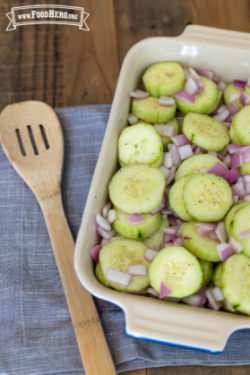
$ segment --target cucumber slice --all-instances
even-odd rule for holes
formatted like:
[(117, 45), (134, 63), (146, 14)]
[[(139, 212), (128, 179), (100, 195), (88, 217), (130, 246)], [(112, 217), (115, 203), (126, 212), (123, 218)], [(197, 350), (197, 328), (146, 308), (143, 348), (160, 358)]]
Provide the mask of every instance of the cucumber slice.
[(166, 123), (172, 119), (175, 115), (177, 107), (176, 104), (169, 106), (158, 105), (158, 99), (153, 97), (149, 97), (145, 99), (133, 99), (132, 101), (131, 112), (138, 118), (146, 122), (153, 123)]
[(201, 168), (204, 168), (208, 170), (212, 168), (215, 164), (219, 163), (228, 169), (227, 166), (216, 157), (212, 155), (208, 154), (205, 154), (201, 155), (195, 155), (190, 157), (182, 162), (182, 163), (178, 169), (175, 176), (175, 181), (177, 181), (186, 176), (190, 174), (200, 173), (199, 172)]
[(160, 228), (162, 220), (162, 216), (160, 212), (155, 215), (150, 215), (152, 214), (146, 213), (142, 214), (145, 220), (145, 221), (135, 224), (131, 225), (126, 218), (125, 213), (115, 208), (116, 212), (116, 218), (112, 225), (113, 229), (118, 233), (124, 237), (133, 239), (138, 240), (146, 239)]
[(196, 257), (195, 257), (183, 247), (168, 247), (163, 249), (156, 255), (151, 264), (149, 270), (150, 285), (160, 294), (161, 283), (164, 282), (173, 292), (168, 296), (178, 298), (183, 298), (196, 292), (203, 284), (203, 272), (200, 264)]
[(141, 165), (130, 165), (122, 168), (114, 175), (109, 184), (109, 194), (111, 202), (121, 211), (132, 214), (135, 213), (147, 213), (159, 206), (162, 200), (166, 184), (166, 180), (164, 175), (160, 169), (151, 166)]
[(108, 286), (109, 285), (107, 280), (105, 278), (100, 264), (99, 261), (96, 265), (95, 272), (96, 278), (97, 276), (98, 281), (104, 285)]
[(250, 162), (243, 164), (242, 166), (238, 167), (238, 169), (241, 175), (245, 175), (250, 174)]
[(224, 91), (224, 101), (225, 105), (228, 105), (232, 103), (235, 103), (240, 109), (244, 107), (243, 106), (240, 102), (240, 97), (233, 101), (234, 102), (229, 102), (230, 95), (233, 94), (237, 94), (241, 95), (242, 90), (235, 88), (233, 83), (226, 86), (226, 87)]
[[(245, 87), (245, 91), (249, 96), (250, 94), (250, 87), (246, 85)], [(248, 103), (248, 105), (249, 105), (249, 104)]]
[(217, 245), (221, 244), (219, 241), (211, 239), (211, 238), (199, 235), (196, 229), (194, 221), (185, 224), (182, 230), (181, 236), (182, 236), (185, 246), (190, 252), (200, 259), (205, 260), (211, 262), (219, 262), (220, 258), (217, 249)]
[(231, 222), (230, 221), (229, 229), (230, 235), (234, 237), (237, 241), (243, 245), (242, 253), (250, 257), (250, 235), (249, 235), (242, 241), (240, 237), (240, 233), (250, 228), (250, 204), (248, 204), (244, 206), (239, 208), (235, 213)]
[(230, 257), (224, 262), (221, 274), (221, 288), (225, 297), (234, 308), (238, 312), (250, 315), (250, 286), (249, 282), (250, 278), (250, 258), (243, 254), (235, 254)]
[[(147, 247), (143, 242), (127, 239), (118, 239), (109, 242), (102, 247), (99, 254), (99, 260), (104, 277), (107, 273), (108, 269), (111, 268), (124, 272), (127, 272), (128, 266), (133, 265), (146, 264), (148, 268), (150, 264), (144, 257), (144, 254), (147, 248)], [(149, 279), (148, 275), (146, 276), (133, 276), (130, 284), (126, 287), (110, 281), (108, 281), (108, 285), (119, 291), (124, 291), (134, 293), (136, 293), (148, 287), (149, 285)]]
[(203, 222), (217, 222), (223, 219), (233, 204), (232, 191), (228, 182), (219, 176), (211, 174), (195, 174), (190, 176), (185, 185), (183, 196), (184, 204), (188, 212), (195, 220)]
[(234, 215), (238, 209), (245, 206), (249, 204), (249, 202), (241, 202), (241, 203), (234, 205), (231, 209), (226, 216), (224, 220), (226, 230), (229, 236), (230, 232), (230, 224), (234, 217)]
[(161, 245), (161, 243), (163, 240), (164, 234), (162, 230), (162, 229), (167, 227), (169, 226), (169, 222), (167, 218), (166, 219), (162, 219), (162, 222), (160, 227), (156, 232), (151, 235), (146, 239), (143, 241), (146, 245), (149, 248), (154, 250), (158, 248), (157, 247)]
[(223, 265), (223, 263), (222, 262), (217, 265), (216, 266), (214, 271), (212, 280), (214, 285), (217, 287), (221, 287), (221, 276)]
[(186, 115), (183, 122), (182, 131), (191, 142), (207, 150), (220, 151), (224, 149), (230, 141), (228, 129), (223, 124), (209, 116), (194, 113), (190, 113)]
[[(168, 123), (166, 124), (173, 126), (174, 128), (174, 136), (178, 135), (179, 133), (179, 124), (177, 119), (175, 118), (171, 119), (173, 120), (168, 121)], [(168, 144), (172, 143), (173, 142), (171, 138), (169, 137), (165, 137), (161, 136), (161, 139), (163, 147), (163, 151), (166, 152), (168, 151)]]
[(168, 61), (160, 62), (153, 65), (148, 68), (144, 74), (142, 78), (146, 91), (148, 92), (153, 96), (158, 98), (161, 96), (170, 96), (174, 93), (178, 91), (182, 90), (185, 83), (185, 74), (180, 64), (174, 62)]
[(119, 161), (122, 165), (143, 164), (152, 165), (158, 167), (162, 165), (163, 157), (163, 148), (160, 135), (156, 129), (152, 125), (144, 123), (145, 124), (138, 124), (125, 128), (122, 132), (118, 142), (118, 157)]
[(204, 281), (204, 285), (209, 285), (211, 281), (213, 276), (214, 264), (214, 263), (203, 260), (200, 260), (200, 264), (202, 268), (203, 272)]
[(231, 143), (239, 145), (241, 145), (240, 141), (239, 140), (235, 134), (235, 133), (232, 126), (231, 126), (229, 131), (229, 135), (230, 137)]
[(232, 124), (233, 129), (237, 138), (238, 138), (242, 145), (246, 146), (250, 146), (250, 105), (243, 107), (238, 113), (237, 112), (234, 116)]
[(187, 221), (191, 221), (193, 220), (183, 203), (183, 195), (184, 187), (186, 183), (190, 176), (186, 176), (174, 183), (174, 184), (171, 188), (170, 187), (168, 199), (169, 197), (169, 203), (170, 207), (182, 220)]
[(201, 78), (204, 84), (204, 89), (197, 94), (193, 95), (196, 98), (194, 103), (187, 102), (182, 99), (175, 98), (178, 108), (180, 111), (186, 114), (190, 112), (198, 113), (203, 114), (208, 114), (212, 113), (219, 103), (220, 97), (217, 86), (213, 81), (202, 76)]

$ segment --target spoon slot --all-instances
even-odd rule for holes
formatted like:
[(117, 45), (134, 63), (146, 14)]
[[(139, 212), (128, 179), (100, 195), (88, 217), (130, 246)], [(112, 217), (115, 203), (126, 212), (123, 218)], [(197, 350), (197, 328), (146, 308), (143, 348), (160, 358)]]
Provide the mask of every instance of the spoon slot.
[(32, 145), (33, 146), (34, 154), (37, 155), (39, 154), (38, 151), (35, 141), (33, 134), (32, 129), (30, 125), (27, 126), (27, 127), (29, 134)]
[(21, 136), (19, 129), (17, 129), (15, 130), (17, 138), (21, 153), (23, 156), (26, 156), (25, 150), (23, 144)]
[(45, 131), (45, 129), (44, 129), (43, 125), (39, 125), (40, 129), (44, 142), (46, 149), (49, 149), (50, 148), (47, 137)]

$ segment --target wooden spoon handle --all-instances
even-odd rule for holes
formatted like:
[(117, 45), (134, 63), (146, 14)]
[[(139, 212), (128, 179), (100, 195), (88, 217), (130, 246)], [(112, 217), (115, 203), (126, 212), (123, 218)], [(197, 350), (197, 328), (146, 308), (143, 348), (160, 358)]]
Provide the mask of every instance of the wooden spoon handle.
[(81, 285), (75, 273), (73, 264), (74, 242), (73, 238), (66, 219), (60, 194), (55, 194), (48, 196), (43, 199), (39, 200), (45, 219), (52, 244), (68, 305), (82, 360), (84, 364), (85, 371), (87, 375), (115, 375), (116, 371), (96, 309), (92, 296)]

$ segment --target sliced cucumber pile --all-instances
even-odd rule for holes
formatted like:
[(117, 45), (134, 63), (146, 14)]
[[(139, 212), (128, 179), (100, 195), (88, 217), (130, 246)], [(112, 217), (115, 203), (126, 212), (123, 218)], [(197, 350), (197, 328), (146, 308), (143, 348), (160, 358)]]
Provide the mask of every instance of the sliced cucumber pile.
[(196, 292), (204, 284), (203, 272), (200, 264), (196, 257), (195, 257), (183, 247), (169, 247), (163, 249), (156, 255), (149, 268), (150, 285), (160, 294), (161, 287), (161, 283), (164, 283), (172, 292), (168, 295), (175, 298), (183, 298)]
[(152, 65), (145, 72), (142, 79), (145, 88), (130, 93), (131, 101), (131, 112), (128, 116), (128, 126), (121, 132), (118, 142), (118, 161), (121, 167), (113, 176), (108, 186), (109, 201), (96, 216), (96, 229), (101, 238), (99, 244), (90, 251), (96, 263), (95, 274), (100, 283), (121, 292), (138, 293), (138, 298), (152, 297), (193, 306), (250, 315), (249, 277), (250, 273), (250, 76), (245, 81), (235, 80), (227, 85), (214, 76), (213, 72), (202, 69), (198, 73), (191, 67), (183, 69), (178, 62), (164, 61)]
[(119, 161), (122, 166), (136, 164), (144, 164), (151, 165), (159, 168), (162, 164), (163, 156), (163, 148), (161, 140), (161, 137), (157, 131), (152, 125), (144, 123), (145, 124), (138, 124), (124, 129), (119, 139), (118, 144), (119, 155), (118, 156)]
[(214, 119), (208, 116), (195, 113), (190, 113), (185, 116), (182, 128), (183, 132), (189, 140), (191, 142), (207, 150), (220, 151), (224, 149), (230, 141), (229, 134), (228, 130), (225, 125)]
[(144, 213), (142, 214), (144, 221), (131, 225), (127, 219), (125, 213), (115, 208), (116, 213), (116, 217), (112, 225), (113, 229), (119, 234), (126, 238), (138, 240), (142, 240), (146, 239), (153, 234), (160, 228), (162, 221), (162, 215), (160, 212), (154, 215), (150, 215), (149, 213)]
[(131, 110), (134, 115), (138, 118), (146, 122), (151, 123), (166, 123), (172, 119), (175, 115), (177, 107), (176, 104), (168, 106), (159, 105), (157, 98), (153, 97), (149, 97), (145, 99), (132, 99), (132, 105)]
[(175, 62), (166, 61), (164, 62), (156, 63), (148, 68), (144, 74), (142, 78), (146, 91), (150, 93), (154, 97), (158, 98), (162, 96), (170, 96), (174, 93), (178, 91), (182, 90), (185, 83), (185, 75), (181, 65)]

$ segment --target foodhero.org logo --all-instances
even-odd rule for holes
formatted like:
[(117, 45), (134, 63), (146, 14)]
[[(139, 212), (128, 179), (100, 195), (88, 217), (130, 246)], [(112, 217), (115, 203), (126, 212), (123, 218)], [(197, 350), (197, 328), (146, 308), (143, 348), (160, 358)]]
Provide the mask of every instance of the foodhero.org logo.
[(6, 15), (9, 19), (11, 21), (6, 30), (7, 31), (15, 30), (17, 26), (40, 24), (46, 24), (50, 23), (57, 24), (64, 24), (78, 26), (80, 30), (89, 31), (89, 28), (85, 22), (89, 15), (89, 13), (84, 12), (84, 8), (78, 7), (59, 5), (54, 5), (45, 4), (41, 5), (35, 5), (15, 7), (11, 8), (11, 12), (7, 13)]

